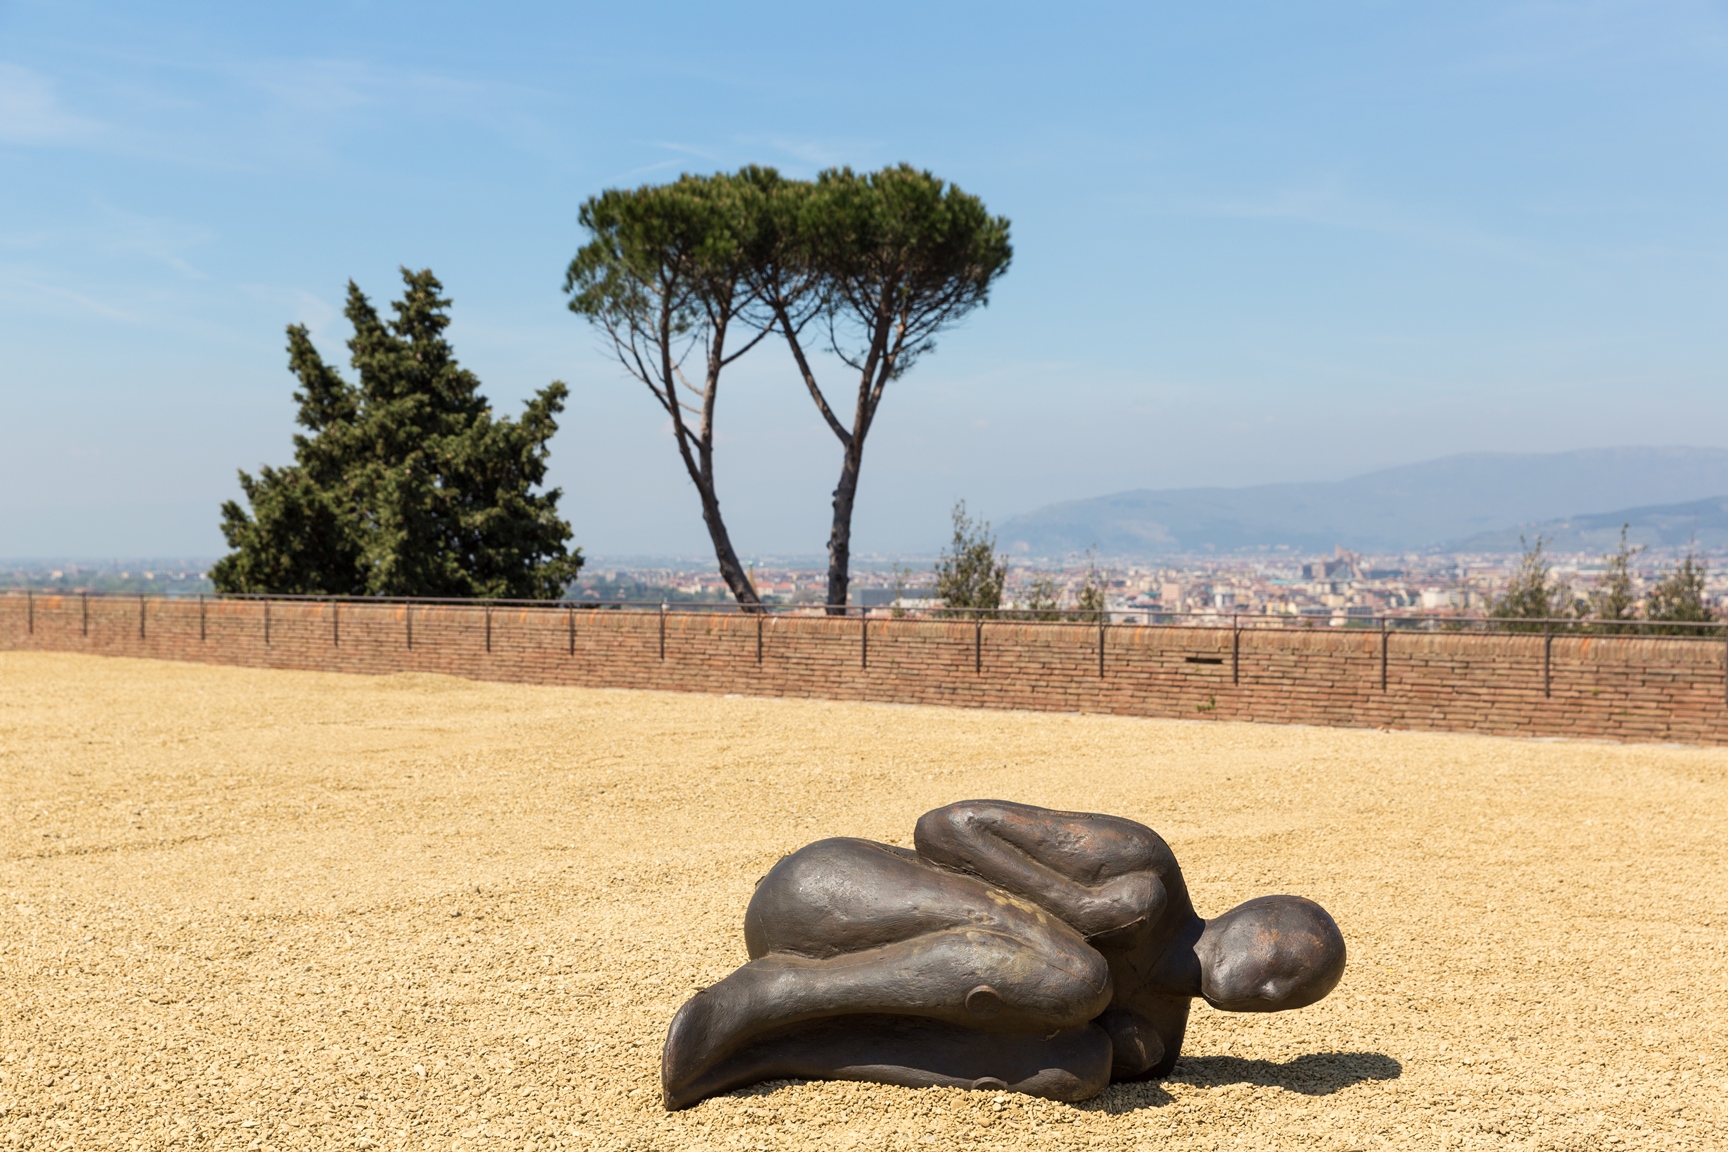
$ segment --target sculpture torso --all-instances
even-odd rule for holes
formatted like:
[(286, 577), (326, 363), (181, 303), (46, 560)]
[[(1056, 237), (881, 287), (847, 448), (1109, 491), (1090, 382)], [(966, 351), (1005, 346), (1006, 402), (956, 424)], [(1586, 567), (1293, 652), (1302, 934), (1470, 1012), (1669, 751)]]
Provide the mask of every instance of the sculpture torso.
[(1157, 859), (1152, 869), (1164, 897), (1144, 924), (1088, 938), (1088, 942), (1102, 954), (1109, 965), (1114, 990), (1110, 1009), (1099, 1022), (1111, 1033), (1115, 1049), (1113, 1079), (1125, 1080), (1163, 1076), (1173, 1068), (1184, 1036), (1192, 998), (1200, 994), (1200, 966), (1193, 949), (1206, 925), (1194, 911), (1179, 867), (1163, 840), (1148, 832), (1156, 842)]
[(919, 856), (937, 866), (972, 875), (1036, 903), (1078, 931), (1108, 961), (1113, 989), (1110, 1007), (1098, 1021), (1110, 1034), (1116, 1050), (1111, 1078), (1121, 1080), (1166, 1074), (1173, 1067), (1185, 1030), (1191, 998), (1200, 994), (1200, 972), (1193, 948), (1205, 926), (1193, 908), (1180, 867), (1165, 841), (1145, 825), (1112, 816), (1058, 812), (1002, 802), (965, 802), (927, 813), (914, 831)]

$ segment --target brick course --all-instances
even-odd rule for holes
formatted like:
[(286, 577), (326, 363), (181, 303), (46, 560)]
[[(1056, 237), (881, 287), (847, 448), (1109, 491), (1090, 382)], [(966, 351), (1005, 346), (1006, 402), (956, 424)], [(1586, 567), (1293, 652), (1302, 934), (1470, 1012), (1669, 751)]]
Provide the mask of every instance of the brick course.
[[(422, 670), (481, 680), (977, 707), (1112, 713), (1137, 716), (1716, 744), (1728, 743), (1724, 640), (1715, 638), (1402, 632), (1382, 633), (1355, 629), (1253, 629), (1113, 626), (1105, 631), (1101, 676), (1098, 627), (1092, 624), (871, 619), (569, 609), (339, 602), (207, 600), (0, 595), (0, 649), (66, 651), (249, 666), (378, 674)], [(1549, 644), (1549, 695), (1544, 694), (1544, 643)]]

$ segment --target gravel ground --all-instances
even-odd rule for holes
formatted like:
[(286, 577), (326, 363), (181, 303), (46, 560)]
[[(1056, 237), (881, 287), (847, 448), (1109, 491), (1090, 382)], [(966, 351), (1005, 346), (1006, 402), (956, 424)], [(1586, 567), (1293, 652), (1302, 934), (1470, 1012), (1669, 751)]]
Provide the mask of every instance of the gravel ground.
[[(8, 652), (0, 660), (0, 1144), (18, 1147), (820, 1149), (1713, 1148), (1728, 1147), (1727, 751), (522, 687), (417, 675), (371, 678)], [(1334, 912), (1352, 948), (1344, 983), (1322, 1004), (1290, 1015), (1232, 1016), (1197, 1006), (1182, 1062), (1163, 1084), (1120, 1086), (1081, 1106), (984, 1093), (833, 1083), (769, 1084), (668, 1115), (658, 1105), (659, 1041), (677, 1005), (745, 959), (740, 921), (754, 881), (782, 854), (823, 835), (857, 835), (905, 845), (925, 809), (975, 796), (1121, 814), (1151, 824), (1175, 848), (1202, 916), (1266, 891), (1309, 894)]]

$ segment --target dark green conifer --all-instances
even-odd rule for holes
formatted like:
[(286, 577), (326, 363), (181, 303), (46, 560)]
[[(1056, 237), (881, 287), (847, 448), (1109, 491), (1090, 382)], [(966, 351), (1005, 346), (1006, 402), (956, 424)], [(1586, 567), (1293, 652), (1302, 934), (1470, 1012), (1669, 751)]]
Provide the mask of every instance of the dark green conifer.
[(300, 382), (298, 421), (307, 431), (294, 437), (295, 464), (239, 477), (251, 513), (234, 500), (224, 504), (222, 530), (232, 551), (210, 574), (220, 592), (539, 598), (559, 597), (582, 565), (581, 550), (566, 551), (571, 527), (556, 514), (560, 491), (531, 492), (545, 480), (547, 452), (568, 388), (554, 381), (528, 402), (520, 420), (494, 417), (474, 374), (459, 366), (445, 336), (449, 304), (432, 272), (402, 270), (406, 291), (387, 323), (351, 282), (345, 313), (354, 331), (348, 345), (359, 382), (350, 383), (323, 362), (303, 325), (288, 328), (290, 367)]

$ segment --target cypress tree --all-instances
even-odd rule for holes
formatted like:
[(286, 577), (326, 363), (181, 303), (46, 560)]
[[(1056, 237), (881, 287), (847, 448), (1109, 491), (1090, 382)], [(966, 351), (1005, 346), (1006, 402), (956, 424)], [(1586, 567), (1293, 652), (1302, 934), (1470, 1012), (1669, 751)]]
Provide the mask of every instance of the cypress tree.
[(560, 382), (551, 383), (527, 403), (520, 419), (495, 418), (474, 374), (460, 367), (446, 338), (449, 302), (433, 272), (402, 269), (406, 290), (387, 323), (351, 281), (345, 311), (354, 333), (348, 344), (359, 382), (351, 383), (324, 363), (303, 325), (288, 328), (289, 365), (299, 382), (295, 464), (239, 476), (250, 512), (233, 500), (222, 505), (222, 531), (232, 551), (210, 573), (218, 591), (320, 594), (520, 598), (559, 597), (582, 565), (581, 550), (567, 551), (571, 527), (557, 515), (558, 488), (535, 494), (546, 475), (547, 446), (569, 390)]
[(1590, 609), (1596, 621), (1603, 622), (1592, 626), (1602, 631), (1619, 632), (1630, 630), (1619, 622), (1634, 619), (1638, 605), (1632, 562), (1642, 548), (1629, 546), (1628, 539), (1629, 524), (1623, 524), (1617, 551), (1604, 557), (1604, 570), (1590, 599)]
[(1545, 539), (1538, 534), (1534, 543), (1528, 546), (1504, 594), (1493, 600), (1489, 614), (1493, 618), (1510, 621), (1533, 621), (1529, 623), (1509, 623), (1504, 626), (1510, 631), (1542, 631), (1554, 625), (1539, 622), (1565, 618), (1572, 614), (1575, 606), (1573, 593), (1568, 583), (1551, 575), (1551, 565), (1544, 553)]
[[(1651, 591), (1647, 605), (1647, 619), (1668, 624), (1699, 624), (1714, 621), (1715, 615), (1706, 592), (1707, 561), (1691, 548), (1679, 564), (1664, 573)], [(1704, 635), (1704, 629), (1692, 627), (1663, 627), (1650, 630), (1654, 632), (1696, 636)]]
[(957, 501), (952, 510), (953, 536), (948, 549), (936, 563), (936, 591), (945, 606), (941, 614), (948, 616), (978, 616), (980, 609), (994, 611), (1000, 607), (1007, 574), (1006, 560), (996, 551), (996, 542), (987, 521), (974, 522), (967, 515), (964, 501)]

